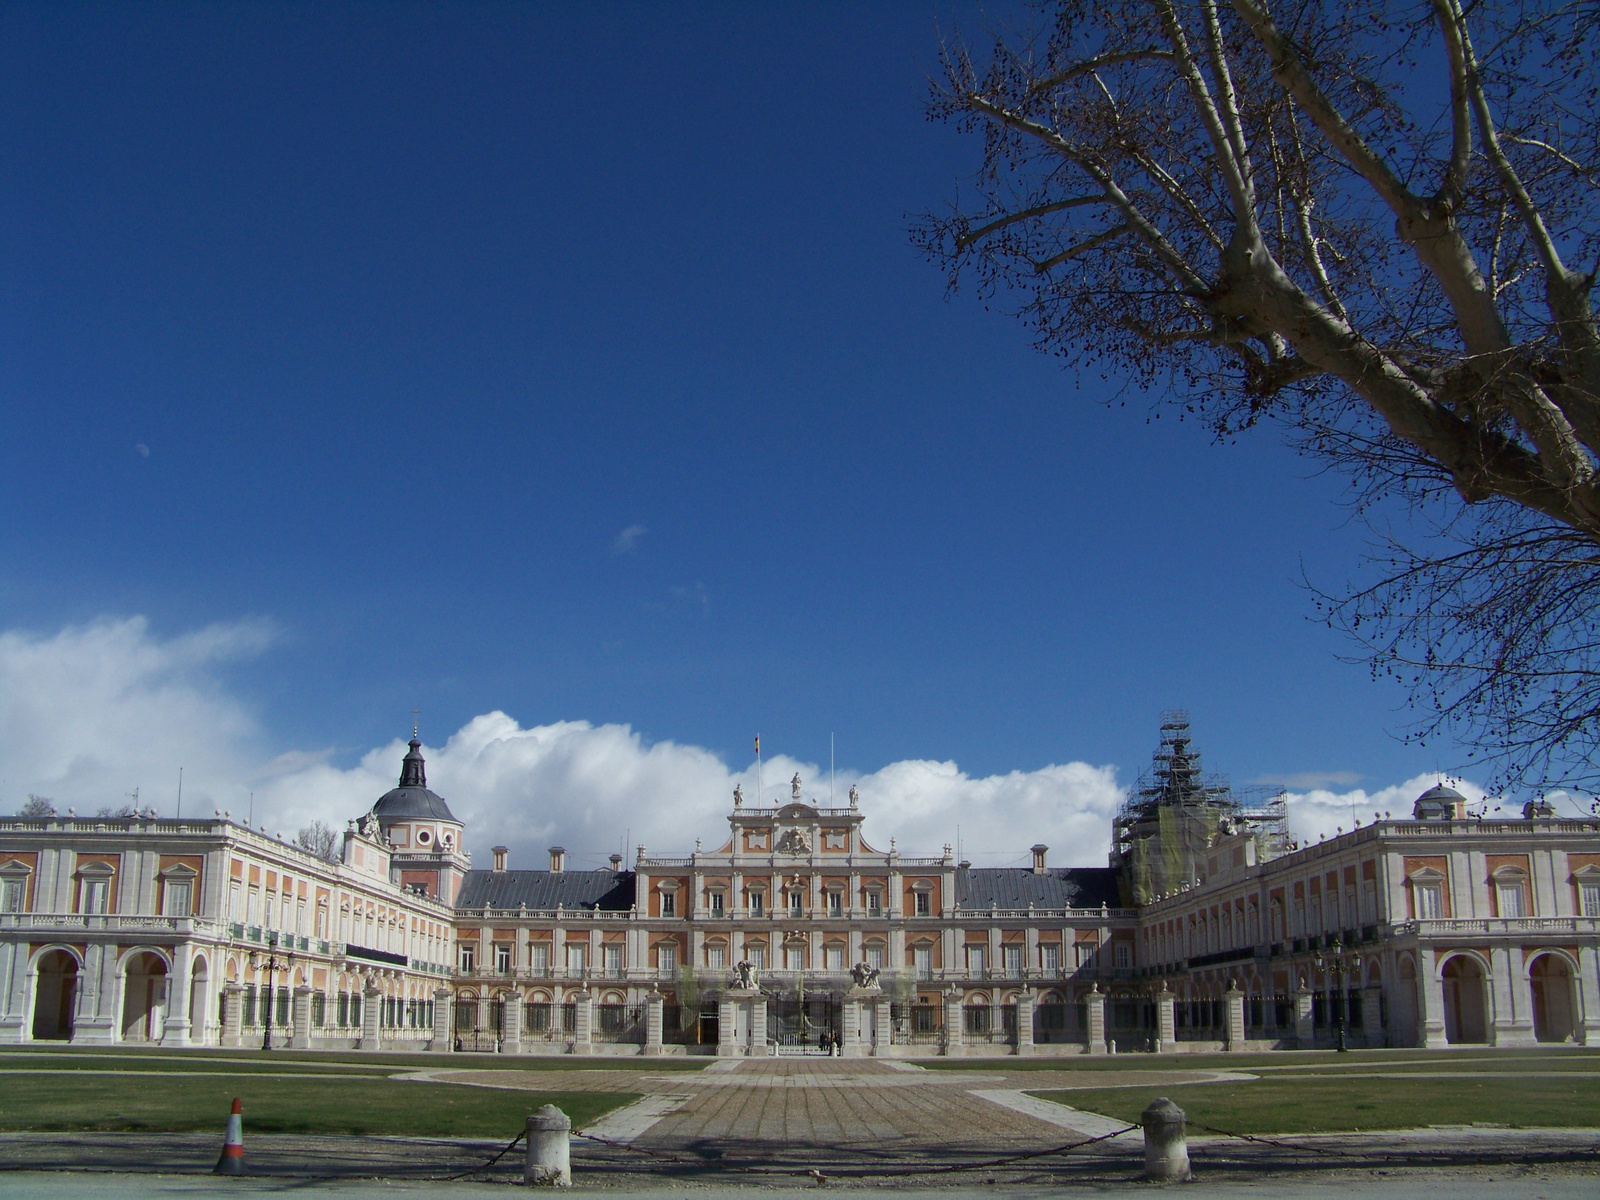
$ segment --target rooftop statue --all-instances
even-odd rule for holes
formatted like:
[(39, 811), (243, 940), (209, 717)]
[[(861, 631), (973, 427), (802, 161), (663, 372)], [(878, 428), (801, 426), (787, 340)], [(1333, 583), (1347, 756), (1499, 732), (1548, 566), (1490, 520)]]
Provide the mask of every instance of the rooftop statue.
[(736, 808), (742, 806), (744, 798), (742, 790), (742, 785), (736, 783), (733, 793), (734, 804)]
[(802, 784), (801, 777), (797, 771), (791, 781), (791, 786), (792, 798), (797, 801), (801, 799), (802, 791)]

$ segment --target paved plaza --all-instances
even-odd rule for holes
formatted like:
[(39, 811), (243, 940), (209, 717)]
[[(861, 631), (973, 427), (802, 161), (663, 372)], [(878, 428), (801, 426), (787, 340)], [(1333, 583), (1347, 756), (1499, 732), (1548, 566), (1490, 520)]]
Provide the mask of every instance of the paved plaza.
[[(443, 1066), (409, 1072), (412, 1080), (543, 1092), (572, 1091), (645, 1093), (641, 1098), (599, 1119), (572, 1141), (577, 1185), (623, 1191), (665, 1185), (762, 1187), (1009, 1184), (1111, 1186), (1137, 1179), (1142, 1160), (1142, 1135), (1117, 1121), (1027, 1094), (1076, 1087), (1169, 1087), (1181, 1106), (1185, 1084), (1248, 1079), (1251, 1072), (1210, 1067), (1139, 1070), (1009, 1069), (1003, 1060), (950, 1071), (872, 1060), (779, 1059), (718, 1061), (702, 1072), (661, 1072), (588, 1066), (535, 1072)], [(1542, 1173), (1600, 1184), (1600, 1131), (1579, 1129), (1521, 1130), (1437, 1126), (1392, 1134), (1299, 1135), (1251, 1140), (1201, 1135), (1190, 1140), (1197, 1176), (1215, 1182), (1344, 1176), (1373, 1180), (1425, 1170)], [(246, 1159), (251, 1174), (265, 1178), (353, 1180), (509, 1182), (521, 1176), (521, 1146), (479, 1171), (518, 1131), (487, 1130), (477, 1139), (251, 1135), (246, 1127)], [(0, 1135), (0, 1169), (204, 1174), (214, 1164), (219, 1134), (20, 1133)]]

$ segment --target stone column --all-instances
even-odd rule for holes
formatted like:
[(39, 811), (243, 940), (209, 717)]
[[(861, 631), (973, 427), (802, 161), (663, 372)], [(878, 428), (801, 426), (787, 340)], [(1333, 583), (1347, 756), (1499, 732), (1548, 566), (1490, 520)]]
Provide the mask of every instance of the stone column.
[(242, 1000), (243, 986), (236, 982), (229, 982), (223, 986), (224, 1003), (223, 1026), (221, 1033), (221, 1042), (223, 1046), (237, 1048), (241, 1042)]
[(574, 994), (572, 998), (575, 1002), (575, 1029), (572, 1046), (572, 1053), (582, 1055), (592, 1054), (594, 1050), (592, 1033), (594, 1013), (593, 1007), (594, 999), (593, 994), (586, 989)]
[(1087, 1053), (1094, 1055), (1107, 1053), (1105, 1010), (1106, 995), (1096, 983), (1086, 996), (1086, 1025)]
[(944, 1052), (946, 1056), (960, 1056), (964, 1054), (964, 1041), (962, 992), (953, 988), (944, 994), (945, 1039)]
[(368, 1051), (377, 1051), (380, 1047), (381, 1012), (382, 993), (377, 982), (369, 975), (365, 980), (362, 995), (362, 1032), (360, 1049)]
[(750, 1001), (750, 1053), (754, 1056), (763, 1056), (767, 1055), (768, 1037), (767, 1004), (766, 994), (758, 992)]
[(1295, 1035), (1297, 1048), (1310, 1049), (1314, 1047), (1315, 1040), (1313, 1004), (1313, 994), (1302, 975), (1299, 987), (1294, 994), (1295, 1004)]
[(891, 1028), (892, 1016), (891, 999), (886, 995), (880, 995), (875, 1001), (875, 1018), (874, 1029), (875, 1039), (872, 1050), (873, 1055), (887, 1057), (892, 1054), (892, 1032)]
[(429, 1050), (436, 1052), (452, 1052), (453, 1046), (451, 1019), (452, 1008), (451, 1003), (453, 994), (450, 989), (442, 986), (434, 990), (433, 1031)]
[(1236, 981), (1230, 981), (1224, 1000), (1226, 1042), (1228, 1051), (1239, 1052), (1245, 1050), (1245, 1018), (1244, 1007), (1245, 997), (1238, 987)]
[(658, 991), (652, 989), (645, 999), (645, 1013), (646, 1031), (643, 1051), (645, 1055), (663, 1055), (663, 1018), (664, 996)]
[(1034, 1051), (1034, 1011), (1037, 995), (1030, 989), (1026, 989), (1019, 993), (1017, 1003), (1017, 1042), (1015, 1053), (1020, 1056), (1032, 1055)]
[(503, 1002), (503, 1022), (501, 1052), (515, 1054), (521, 1051), (520, 1039), (523, 1010), (523, 1000), (519, 993), (511, 993)]
[(292, 997), (290, 1049), (309, 1049), (311, 1044), (310, 1038), (311, 1022), (311, 1000), (313, 989), (305, 984), (293, 989)]
[(842, 1006), (842, 1027), (841, 1031), (842, 1057), (853, 1058), (862, 1056), (859, 1028), (861, 1017), (861, 1002), (859, 998), (847, 994)]
[(1417, 1006), (1418, 1033), (1417, 1044), (1420, 1048), (1435, 1049), (1447, 1045), (1444, 1022), (1443, 988), (1435, 953), (1431, 947), (1418, 947), (1417, 960), (1418, 987)]
[(1578, 948), (1579, 971), (1576, 982), (1578, 995), (1578, 1011), (1575, 1015), (1574, 1026), (1578, 1039), (1588, 1046), (1600, 1045), (1600, 948), (1590, 945)]
[(1157, 1030), (1156, 1051), (1170, 1053), (1176, 1049), (1175, 1025), (1175, 996), (1164, 983), (1155, 998), (1156, 1004)]
[(1382, 984), (1368, 984), (1361, 989), (1362, 999), (1362, 1026), (1363, 1044), (1368, 1048), (1383, 1047), (1389, 1044), (1387, 1033), (1381, 1022), (1382, 1012)]
[(1493, 971), (1486, 984), (1491, 996), (1492, 1009), (1490, 1037), (1495, 1046), (1535, 1045), (1532, 1015), (1532, 992), (1519, 947), (1501, 945), (1493, 948), (1491, 956)]
[(718, 1040), (716, 1052), (718, 1057), (734, 1057), (740, 1052), (735, 1040), (736, 1003), (728, 992), (724, 992), (718, 1000)]
[(188, 1010), (190, 985), (190, 959), (189, 946), (180, 943), (173, 951), (173, 968), (167, 983), (167, 999), (162, 1025), (160, 1044), (166, 1046), (186, 1046), (190, 1044), (191, 1017)]

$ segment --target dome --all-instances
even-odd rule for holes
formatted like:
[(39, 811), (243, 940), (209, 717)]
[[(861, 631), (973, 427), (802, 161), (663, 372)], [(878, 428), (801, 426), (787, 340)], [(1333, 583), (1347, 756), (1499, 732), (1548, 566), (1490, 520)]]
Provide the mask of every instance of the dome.
[(1419, 796), (1414, 805), (1414, 818), (1419, 820), (1438, 819), (1449, 820), (1455, 818), (1461, 810), (1458, 806), (1463, 806), (1468, 802), (1467, 798), (1456, 790), (1440, 782)]
[(372, 810), (382, 825), (405, 819), (431, 819), (460, 824), (451, 812), (445, 800), (426, 787), (425, 764), (420, 748), (420, 742), (414, 734), (404, 759), (398, 786), (386, 793), (377, 801)]

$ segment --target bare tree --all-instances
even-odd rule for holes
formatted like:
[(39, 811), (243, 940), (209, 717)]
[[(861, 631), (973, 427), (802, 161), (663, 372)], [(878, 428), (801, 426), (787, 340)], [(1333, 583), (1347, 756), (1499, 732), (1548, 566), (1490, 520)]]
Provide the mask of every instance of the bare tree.
[(324, 861), (335, 862), (340, 861), (340, 850), (338, 834), (331, 826), (319, 819), (300, 829), (295, 837), (295, 844), (303, 850)]
[(1375, 672), (1401, 677), (1422, 714), (1411, 735), (1468, 734), (1498, 763), (1500, 782), (1595, 784), (1600, 670), (1593, 633), (1600, 582), (1600, 329), (1592, 296), (1600, 237), (1599, 3), (1577, 2), (1318, 3), (1313, 0), (1103, 0), (1049, 4), (1036, 28), (998, 35), (981, 56), (960, 41), (948, 44), (930, 110), (984, 139), (973, 201), (921, 220), (915, 238), (960, 283), (1015, 296), (1041, 347), (1083, 366), (1105, 361), (1226, 437), (1265, 419), (1280, 421), (1298, 447), (1351, 478), (1354, 504), (1373, 522), (1379, 578), (1324, 599), (1329, 622), (1355, 634)]
[(17, 816), (25, 818), (37, 818), (55, 816), (57, 812), (54, 802), (51, 798), (35, 794), (29, 792), (27, 802), (19, 809)]

